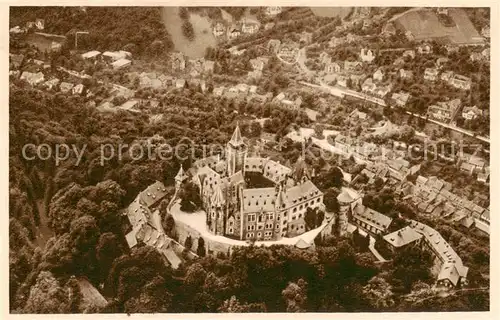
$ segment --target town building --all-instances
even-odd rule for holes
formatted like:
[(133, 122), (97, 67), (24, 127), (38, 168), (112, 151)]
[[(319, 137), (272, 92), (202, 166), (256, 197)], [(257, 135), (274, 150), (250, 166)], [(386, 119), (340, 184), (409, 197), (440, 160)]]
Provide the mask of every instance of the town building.
[(464, 107), (462, 111), (462, 117), (467, 120), (472, 120), (477, 118), (483, 116), (483, 111), (476, 106), (472, 106), (474, 107)]
[(91, 51), (84, 53), (81, 55), (84, 60), (89, 59), (95, 59), (102, 53), (99, 51), (94, 50), (92, 51)]
[(74, 84), (66, 82), (61, 82), (60, 87), (60, 91), (63, 93), (68, 93), (73, 89), (74, 85)]
[(50, 90), (54, 88), (59, 84), (60, 80), (58, 78), (54, 78), (45, 82), (44, 85), (48, 90)]
[(401, 92), (397, 93), (393, 93), (391, 99), (392, 97), (392, 101), (398, 106), (403, 107), (407, 104), (411, 97), (411, 96), (409, 93), (405, 92)]
[(385, 74), (382, 69), (379, 68), (373, 75), (373, 80), (375, 81), (382, 82), (384, 80)]
[(432, 46), (429, 44), (424, 43), (424, 44), (419, 45), (417, 48), (417, 52), (420, 54), (431, 54), (432, 52)]
[(458, 89), (466, 90), (470, 90), (472, 84), (472, 80), (468, 77), (466, 77), (462, 75), (454, 74), (454, 76), (449, 80), (449, 84), (454, 87)]
[(372, 50), (370, 49), (362, 48), (360, 53), (360, 57), (361, 61), (365, 62), (370, 63), (375, 59), (375, 56)]
[(72, 94), (82, 95), (81, 94), (83, 93), (84, 85), (82, 84), (78, 84), (72, 88)]
[(119, 69), (122, 69), (131, 65), (132, 61), (127, 59), (120, 59), (115, 61), (110, 65), (116, 70)]
[(244, 18), (241, 24), (241, 29), (242, 33), (248, 34), (252, 34), (256, 33), (259, 29), (260, 28), (260, 24), (256, 21)]
[(274, 16), (280, 14), (282, 11), (282, 7), (278, 6), (273, 6), (275, 7), (266, 7), (265, 11), (266, 15), (270, 16)]
[(438, 120), (448, 122), (453, 120), (461, 104), (460, 99), (454, 99), (454, 100), (442, 102), (438, 102), (436, 105), (432, 105), (428, 107), (428, 115)]
[(25, 71), (21, 74), (20, 79), (23, 80), (27, 81), (30, 85), (34, 86), (44, 81), (44, 74), (41, 72), (36, 73), (32, 73), (27, 71)]
[(434, 68), (426, 68), (424, 72), (424, 78), (425, 80), (434, 82), (435, 81), (438, 79), (438, 75), (439, 73), (438, 69)]
[(220, 37), (225, 35), (226, 33), (226, 26), (221, 22), (217, 22), (213, 27), (212, 32), (215, 37)]
[[(241, 240), (276, 240), (286, 237), (292, 237), (306, 232), (305, 215), (308, 208), (323, 208), (322, 200), (324, 196), (310, 180), (311, 174), (303, 159), (299, 158), (293, 168), (289, 168), (267, 158), (251, 157), (247, 156), (247, 147), (237, 125), (231, 139), (227, 144), (224, 158), (219, 155), (201, 159), (195, 162), (193, 168), (193, 180), (199, 187), (203, 205), (207, 216), (207, 226), (211, 233)], [(244, 176), (249, 173), (260, 175), (274, 184), (274, 187), (254, 188), (247, 188)]]
[(332, 63), (328, 63), (325, 67), (324, 71), (328, 74), (335, 74), (340, 72), (341, 71), (341, 67), (338, 63), (334, 62)]
[(413, 79), (413, 72), (414, 71), (401, 69), (400, 68), (399, 73), (400, 78), (404, 79), (408, 79), (409, 80)]
[(175, 71), (184, 71), (184, 70), (186, 67), (186, 61), (184, 55), (180, 52), (175, 52), (171, 54), (172, 68)]

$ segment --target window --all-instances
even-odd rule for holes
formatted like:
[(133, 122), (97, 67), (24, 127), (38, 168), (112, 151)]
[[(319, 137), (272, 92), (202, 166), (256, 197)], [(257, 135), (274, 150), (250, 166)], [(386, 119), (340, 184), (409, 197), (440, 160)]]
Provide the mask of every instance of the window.
[(229, 221), (229, 226), (233, 226), (233, 221)]
[(248, 221), (251, 222), (255, 222), (256, 218), (255, 214), (249, 214), (248, 217)]
[(276, 224), (276, 229), (279, 230), (279, 224)]
[(274, 213), (267, 213), (267, 219), (270, 220), (274, 220)]
[(260, 215), (259, 216), (258, 222), (260, 223), (264, 221), (263, 220), (264, 215), (262, 214)]
[(297, 209), (296, 206), (293, 210), (294, 214), (297, 210)]
[(262, 236), (261, 232), (258, 232), (257, 235), (258, 239), (259, 238)]
[(260, 224), (257, 228), (259, 229), (257, 230), (262, 230), (263, 228), (262, 224), (261, 226)]
[(233, 234), (233, 228), (229, 228), (228, 231), (229, 234)]
[(302, 214), (300, 213), (298, 216), (298, 218), (302, 218)]

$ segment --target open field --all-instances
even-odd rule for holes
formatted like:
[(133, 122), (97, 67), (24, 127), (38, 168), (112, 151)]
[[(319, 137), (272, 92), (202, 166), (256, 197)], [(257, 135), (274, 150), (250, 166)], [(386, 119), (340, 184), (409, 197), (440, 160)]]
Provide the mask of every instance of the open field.
[(439, 39), (446, 39), (455, 44), (482, 44), (484, 41), (475, 28), (464, 10), (457, 8), (451, 8), (448, 10), (450, 18), (454, 21), (455, 26), (451, 27), (445, 27), (438, 19), (437, 15), (433, 9), (427, 9), (423, 8), (419, 10), (412, 10), (402, 14), (395, 21), (396, 26), (400, 28), (405, 32), (410, 31), (413, 35), (416, 41), (422, 40)]
[(204, 56), (206, 48), (210, 46), (215, 47), (216, 45), (216, 40), (211, 31), (211, 24), (209, 18), (200, 16), (196, 14), (191, 13), (189, 19), (193, 26), (195, 34), (195, 38), (193, 41), (189, 41), (182, 33), (182, 24), (183, 22), (178, 13), (179, 9), (178, 7), (164, 7), (162, 10), (162, 16), (165, 26), (172, 38), (176, 50), (181, 52), (191, 58), (200, 58)]
[(325, 17), (337, 17), (343, 18), (347, 16), (351, 11), (354, 8), (350, 7), (310, 7), (310, 8), (316, 16)]

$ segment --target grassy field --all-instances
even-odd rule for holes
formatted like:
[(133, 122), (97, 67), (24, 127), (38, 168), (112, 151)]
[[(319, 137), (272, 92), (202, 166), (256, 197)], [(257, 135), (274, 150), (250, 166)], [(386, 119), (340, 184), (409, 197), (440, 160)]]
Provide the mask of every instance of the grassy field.
[(176, 50), (181, 52), (191, 58), (199, 58), (204, 56), (206, 48), (210, 46), (215, 47), (216, 45), (216, 40), (211, 31), (211, 23), (209, 18), (200, 16), (192, 13), (190, 15), (190, 21), (193, 26), (195, 34), (195, 39), (191, 41), (184, 37), (181, 26), (183, 22), (178, 13), (179, 9), (178, 7), (164, 7), (162, 10), (162, 17), (165, 25), (168, 31), (171, 36)]
[(449, 27), (445, 27), (438, 19), (437, 15), (433, 9), (423, 9), (416, 11), (408, 11), (395, 20), (396, 24), (405, 31), (410, 31), (414, 36), (416, 41), (443, 38), (449, 39), (452, 43), (459, 44), (479, 44), (484, 41), (475, 28), (464, 10), (457, 8), (449, 9), (449, 16), (454, 22), (456, 26)]
[(310, 7), (310, 8), (316, 16), (325, 17), (337, 17), (343, 18), (347, 16), (351, 11), (354, 8), (350, 7)]

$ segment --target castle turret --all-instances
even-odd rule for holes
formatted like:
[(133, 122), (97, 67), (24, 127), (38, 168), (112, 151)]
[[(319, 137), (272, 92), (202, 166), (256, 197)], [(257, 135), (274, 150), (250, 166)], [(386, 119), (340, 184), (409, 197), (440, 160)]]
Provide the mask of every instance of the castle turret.
[(234, 132), (230, 141), (228, 142), (226, 150), (227, 156), (226, 155), (227, 167), (227, 171), (228, 177), (239, 171), (243, 171), (241, 172), (244, 173), (244, 165), (247, 153), (247, 146), (243, 141), (239, 127), (239, 124), (237, 124)]

